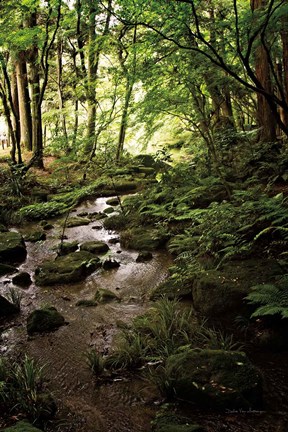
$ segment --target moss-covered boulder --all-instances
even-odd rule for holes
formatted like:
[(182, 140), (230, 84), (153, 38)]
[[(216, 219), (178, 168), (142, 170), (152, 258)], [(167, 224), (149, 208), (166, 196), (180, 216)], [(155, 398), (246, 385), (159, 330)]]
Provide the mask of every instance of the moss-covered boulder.
[(156, 300), (165, 297), (171, 300), (175, 299), (179, 299), (192, 298), (192, 288), (195, 277), (190, 278), (188, 277), (185, 279), (184, 277), (181, 281), (178, 279), (170, 276), (151, 291), (150, 300)]
[(76, 240), (72, 242), (63, 242), (58, 245), (55, 249), (57, 250), (59, 255), (62, 256), (67, 255), (71, 253), (76, 251), (78, 248), (78, 241)]
[(69, 218), (66, 223), (66, 227), (75, 227), (84, 225), (88, 225), (91, 221), (90, 219), (86, 217), (75, 216), (70, 218)]
[(250, 362), (245, 353), (220, 350), (210, 350), (192, 350), (174, 355), (168, 358), (166, 366), (166, 370), (170, 378), (170, 384), (176, 397), (185, 401), (190, 401), (200, 406), (211, 407), (225, 410), (230, 409), (252, 409), (261, 407), (262, 401), (262, 384), (261, 377), (258, 371)]
[(136, 259), (136, 262), (141, 262), (139, 263), (143, 262), (150, 261), (153, 257), (152, 253), (149, 251), (141, 251), (138, 255)]
[(252, 286), (267, 282), (271, 282), (280, 275), (286, 272), (287, 268), (275, 260), (254, 259), (239, 261), (232, 261), (226, 264), (220, 270), (210, 270), (199, 272), (195, 275), (192, 290), (193, 305), (197, 311), (209, 318), (220, 316), (245, 313), (248, 305), (243, 300), (251, 290)]
[(0, 295), (0, 318), (5, 317), (7, 317), (19, 312), (19, 308), (15, 305), (9, 301), (4, 297)]
[(1, 431), (6, 432), (40, 432), (42, 431), (29, 423), (30, 422), (24, 421), (19, 421), (14, 425), (6, 428)]
[(108, 198), (110, 199), (106, 200), (106, 204), (110, 206), (115, 206), (119, 205), (119, 199), (116, 197), (112, 197), (114, 198)]
[(86, 251), (81, 251), (72, 253), (66, 256), (59, 257), (55, 260), (50, 260), (46, 261), (35, 270), (35, 280), (36, 284), (41, 286), (46, 285), (50, 285), (71, 283), (83, 280), (96, 269), (101, 266), (99, 258), (92, 254)]
[(17, 272), (19, 270), (14, 266), (13, 266), (6, 264), (0, 263), (0, 276)]
[(26, 288), (30, 286), (32, 282), (30, 274), (27, 272), (20, 272), (12, 278), (12, 281), (14, 285), (17, 285), (21, 287)]
[(109, 246), (104, 242), (100, 241), (87, 241), (89, 242), (84, 242), (84, 243), (80, 245), (80, 250), (89, 252), (93, 254), (101, 254), (105, 253), (109, 250)]
[(111, 291), (107, 289), (103, 289), (101, 288), (97, 290), (94, 297), (94, 300), (100, 303), (106, 303), (115, 300), (120, 301), (120, 298), (115, 294)]
[(104, 212), (104, 213), (108, 215), (113, 213), (115, 210), (113, 207), (108, 207), (102, 211)]
[(120, 267), (120, 263), (116, 260), (112, 259), (112, 260), (110, 259), (106, 259), (108, 260), (105, 260), (102, 264), (103, 269), (106, 270), (114, 269)]
[(104, 228), (108, 230), (118, 230), (116, 231), (122, 230), (125, 228), (128, 222), (128, 220), (126, 216), (122, 213), (118, 214), (115, 214), (104, 220), (103, 223)]
[(36, 230), (36, 231), (29, 233), (27, 233), (24, 237), (25, 241), (30, 242), (35, 242), (33, 243), (40, 241), (45, 241), (46, 239), (46, 233), (43, 231)]
[(98, 303), (96, 301), (92, 299), (93, 300), (87, 299), (81, 299), (76, 302), (76, 306), (83, 307), (93, 307), (97, 306)]
[(27, 331), (29, 335), (36, 333), (42, 333), (54, 331), (65, 324), (65, 320), (63, 316), (53, 307), (44, 307), (46, 308), (38, 309), (34, 310), (27, 318)]
[(24, 261), (26, 257), (27, 253), (23, 237), (19, 233), (10, 231), (8, 232), (0, 233), (0, 261), (3, 263), (15, 263)]
[(121, 233), (120, 240), (121, 246), (131, 249), (139, 250), (143, 250), (150, 251), (163, 247), (169, 238), (168, 233), (150, 227), (142, 228), (132, 228)]

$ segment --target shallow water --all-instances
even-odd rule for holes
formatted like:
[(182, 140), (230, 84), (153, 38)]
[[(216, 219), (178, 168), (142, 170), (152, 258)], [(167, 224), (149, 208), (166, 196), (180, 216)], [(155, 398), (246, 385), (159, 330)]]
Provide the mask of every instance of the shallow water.
[[(165, 278), (172, 259), (166, 252), (155, 252), (151, 261), (144, 263), (135, 263), (139, 252), (121, 249), (119, 242), (111, 244), (108, 242), (118, 236), (116, 232), (104, 230), (100, 220), (85, 226), (66, 228), (65, 233), (68, 241), (78, 240), (79, 244), (89, 240), (102, 240), (109, 244), (110, 250), (105, 256), (117, 260), (120, 264), (119, 268), (106, 271), (101, 269), (92, 274), (85, 280), (74, 284), (49, 287), (38, 287), (33, 283), (28, 290), (23, 290), (22, 313), (2, 335), (1, 351), (10, 351), (21, 356), (26, 352), (45, 366), (46, 376), (59, 408), (58, 418), (66, 419), (58, 430), (80, 432), (105, 431), (109, 432), (124, 431), (142, 432), (150, 430), (150, 422), (154, 412), (153, 403), (146, 404), (154, 397), (152, 392), (147, 392), (146, 384), (136, 376), (132, 380), (125, 379), (100, 385), (93, 376), (86, 363), (85, 353), (93, 347), (104, 353), (108, 352), (114, 336), (119, 331), (117, 323), (130, 323), (134, 317), (145, 311), (148, 305), (149, 291)], [(52, 333), (28, 337), (26, 333), (26, 317), (30, 311), (45, 304), (53, 305), (64, 315), (67, 325)], [(35, 269), (43, 260), (57, 256), (53, 249), (59, 242), (62, 229), (58, 221), (53, 221), (54, 228), (48, 232), (46, 241), (34, 243), (27, 243), (28, 259), (18, 268), (33, 275)], [(76, 302), (80, 299), (92, 299), (98, 287), (110, 289), (120, 297), (121, 301), (93, 307), (77, 307)], [(102, 211), (106, 206), (106, 198), (99, 198), (95, 201), (91, 200), (81, 205), (71, 216), (85, 211), (90, 213)], [(3, 294), (13, 285), (5, 276), (6, 283), (1, 290)], [(35, 229), (35, 225), (30, 225), (25, 231)], [(93, 229), (96, 225), (102, 228)]]

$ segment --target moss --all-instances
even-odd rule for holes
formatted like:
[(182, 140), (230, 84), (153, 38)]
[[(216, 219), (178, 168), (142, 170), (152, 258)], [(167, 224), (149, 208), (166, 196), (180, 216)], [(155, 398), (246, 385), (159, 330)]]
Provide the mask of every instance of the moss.
[(105, 219), (103, 223), (104, 228), (108, 230), (121, 230), (127, 226), (128, 220), (128, 219), (124, 214), (120, 213), (120, 214), (113, 215), (110, 217)]
[(66, 223), (66, 227), (75, 227), (85, 225), (87, 225), (92, 221), (88, 218), (78, 216), (74, 216), (74, 217), (69, 218)]
[(58, 245), (55, 249), (59, 251), (59, 255), (62, 256), (67, 255), (71, 253), (76, 251), (78, 248), (78, 241), (76, 240), (72, 242), (63, 242)]
[(25, 421), (19, 421), (13, 426), (11, 426), (2, 430), (4, 432), (40, 432), (42, 431), (29, 423)]
[(83, 299), (81, 300), (80, 300), (76, 302), (76, 306), (89, 307), (93, 307), (97, 306), (98, 303), (94, 300)]
[(24, 237), (25, 241), (30, 242), (35, 242), (42, 241), (46, 240), (46, 233), (42, 231), (38, 231), (38, 230), (31, 233), (25, 235)]
[(101, 254), (105, 253), (109, 250), (109, 246), (104, 242), (100, 241), (87, 241), (89, 242), (84, 242), (84, 243), (80, 245), (80, 250), (89, 252), (93, 254)]
[(110, 206), (115, 206), (119, 205), (119, 199), (117, 197), (113, 198), (115, 197), (108, 199), (106, 200), (106, 204)]
[(107, 289), (98, 289), (95, 294), (94, 299), (100, 303), (104, 303), (115, 300), (119, 301), (120, 300), (118, 296), (111, 291)]
[(192, 299), (192, 288), (194, 279), (190, 276), (181, 280), (173, 278), (171, 275), (170, 277), (160, 284), (151, 292), (150, 297), (151, 300), (156, 300), (163, 297), (166, 297), (171, 300), (179, 298), (180, 299), (188, 298)]
[(169, 357), (166, 365), (176, 397), (182, 400), (193, 402), (203, 406), (215, 407), (220, 409), (241, 408), (245, 409), (254, 408), (260, 408), (262, 401), (262, 394), (261, 377), (257, 370), (250, 362), (244, 353), (219, 350), (192, 350)]
[(62, 202), (58, 202), (50, 201), (52, 202), (34, 204), (23, 207), (19, 211), (19, 215), (24, 218), (28, 220), (42, 220), (45, 218), (51, 218), (60, 215), (64, 213), (68, 210), (68, 206)]
[(114, 212), (115, 211), (113, 207), (109, 207), (105, 209), (104, 208), (104, 213), (108, 215)]
[(65, 320), (63, 316), (53, 307), (48, 307), (36, 310), (31, 313), (27, 318), (27, 331), (29, 335), (36, 333), (50, 332), (56, 330), (61, 326), (65, 324)]
[(85, 251), (81, 251), (79, 252), (75, 252), (63, 257), (58, 257), (57, 260), (49, 260), (45, 262), (35, 270), (35, 280), (37, 285), (51, 285), (76, 282), (84, 279), (87, 275), (92, 273), (95, 269), (101, 266), (99, 258), (95, 257), (95, 255)]
[(146, 227), (145, 229), (141, 228), (132, 228), (121, 233), (120, 240), (121, 246), (131, 249), (140, 250), (151, 251), (159, 248), (164, 246), (169, 237), (167, 233), (162, 230), (158, 230), (154, 228)]
[(25, 260), (27, 253), (24, 241), (22, 237), (19, 233), (15, 232), (5, 232), (0, 234), (0, 261), (5, 264), (8, 263), (21, 262)]

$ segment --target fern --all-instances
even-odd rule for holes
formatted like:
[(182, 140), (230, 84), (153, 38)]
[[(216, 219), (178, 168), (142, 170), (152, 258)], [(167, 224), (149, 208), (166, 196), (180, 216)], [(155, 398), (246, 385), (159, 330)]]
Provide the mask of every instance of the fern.
[(279, 315), (283, 318), (288, 318), (288, 282), (286, 277), (276, 285), (270, 284), (259, 285), (252, 287), (252, 291), (246, 298), (250, 304), (254, 304), (259, 305), (250, 317), (256, 317), (270, 315)]

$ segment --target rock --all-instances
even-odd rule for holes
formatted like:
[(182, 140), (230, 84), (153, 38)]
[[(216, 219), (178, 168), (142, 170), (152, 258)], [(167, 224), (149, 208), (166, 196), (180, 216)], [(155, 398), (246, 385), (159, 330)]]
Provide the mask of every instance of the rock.
[(118, 214), (116, 214), (111, 216), (111, 217), (105, 219), (103, 223), (104, 228), (108, 230), (121, 230), (125, 228), (128, 222), (127, 217), (122, 213)]
[(84, 211), (85, 212), (78, 213), (77, 216), (82, 217), (86, 217), (90, 214), (89, 213)]
[(178, 354), (172, 356), (167, 359), (166, 368), (173, 391), (176, 397), (181, 400), (196, 403), (197, 405), (225, 410), (230, 409), (256, 409), (261, 407), (262, 403), (262, 381), (259, 373), (248, 359), (246, 353), (220, 350), (191, 350)]
[(4, 225), (0, 223), (0, 233), (7, 232), (8, 232), (8, 228)]
[(3, 263), (12, 263), (16, 262), (16, 263), (24, 261), (26, 257), (27, 253), (23, 237), (19, 233), (10, 231), (12, 232), (8, 232), (0, 233), (0, 261)]
[(112, 238), (109, 240), (109, 244), (116, 244), (120, 242), (120, 241), (119, 237), (114, 237), (116, 238)]
[(80, 250), (83, 251), (87, 251), (94, 254), (101, 254), (105, 253), (109, 250), (109, 246), (104, 242), (100, 241), (87, 241), (89, 242), (84, 242), (84, 243), (80, 245)]
[(151, 260), (153, 257), (152, 253), (148, 251), (143, 251), (139, 253), (136, 259), (136, 262), (143, 262)]
[(53, 307), (46, 307), (42, 309), (37, 309), (32, 312), (27, 318), (27, 331), (29, 335), (36, 333), (41, 333), (54, 331), (65, 324), (65, 320), (63, 316)]
[(99, 225), (92, 226), (92, 229), (95, 230), (101, 230), (102, 228), (102, 226), (100, 225)]
[(113, 207), (108, 207), (102, 211), (104, 212), (104, 213), (108, 215), (109, 214), (113, 213), (115, 211)]
[(161, 283), (154, 289), (150, 295), (150, 300), (156, 300), (166, 296), (169, 300), (175, 299), (183, 299), (188, 298), (186, 299), (192, 298), (192, 288), (195, 277), (184, 279), (184, 277), (180, 284), (179, 281), (171, 276)]
[(29, 423), (30, 422), (24, 421), (19, 421), (13, 426), (8, 427), (4, 429), (2, 429), (2, 432), (40, 432), (42, 431)]
[(94, 271), (101, 266), (100, 260), (92, 254), (86, 251), (81, 251), (79, 252), (74, 252), (68, 255), (61, 257), (59, 257), (55, 260), (49, 260), (45, 262), (35, 270), (35, 281), (37, 285), (50, 285), (72, 283), (85, 279), (87, 275), (91, 274)]
[(83, 225), (87, 225), (92, 221), (88, 218), (76, 216), (73, 217), (69, 218), (66, 223), (66, 227), (75, 227)]
[(108, 198), (110, 199), (106, 200), (106, 204), (110, 206), (115, 206), (119, 205), (119, 200), (116, 196), (115, 198)]
[(129, 249), (151, 251), (159, 248), (164, 246), (167, 241), (169, 237), (167, 233), (163, 233), (163, 230), (158, 230), (154, 228), (146, 227), (145, 229), (141, 228), (132, 228), (126, 231), (122, 231), (120, 239), (121, 246)]
[(32, 282), (30, 274), (27, 272), (20, 272), (19, 274), (15, 275), (12, 279), (13, 284), (16, 285), (20, 286), (24, 288), (25, 288), (30, 286)]
[(7, 317), (19, 312), (19, 308), (12, 303), (10, 302), (4, 297), (0, 295), (0, 318), (5, 317)]
[(104, 303), (109, 302), (115, 300), (120, 301), (120, 298), (115, 294), (111, 291), (107, 289), (103, 289), (101, 288), (97, 290), (94, 297), (95, 300), (100, 303)]
[(72, 242), (63, 242), (58, 245), (56, 249), (57, 249), (59, 256), (63, 256), (71, 253), (74, 252), (78, 249), (78, 243), (76, 240)]
[(201, 272), (194, 276), (192, 291), (193, 304), (196, 311), (204, 315), (209, 318), (237, 315), (244, 314), (249, 307), (243, 300), (251, 290), (252, 286), (267, 282), (271, 282), (279, 275), (287, 271), (282, 265), (280, 266), (276, 260), (260, 259), (251, 259), (240, 261), (231, 261), (222, 266), (221, 270), (209, 270)]
[(43, 225), (43, 229), (46, 231), (50, 230), (54, 228), (54, 225), (50, 223), (46, 223), (48, 224)]
[(114, 260), (112, 260), (108, 259), (103, 262), (102, 266), (104, 270), (108, 270), (120, 267), (120, 263), (118, 261)]
[(5, 276), (3, 275), (14, 273), (18, 271), (19, 270), (15, 267), (7, 264), (4, 264), (0, 263), (0, 276)]
[(99, 213), (93, 217), (94, 222), (95, 221), (104, 219), (108, 217), (108, 215), (104, 213)]
[(25, 241), (29, 242), (33, 242), (44, 241), (46, 240), (46, 233), (42, 231), (34, 231), (34, 232), (27, 234), (24, 237)]
[(98, 303), (95, 300), (83, 299), (81, 300), (80, 300), (76, 302), (76, 306), (89, 307), (93, 307), (97, 306)]

